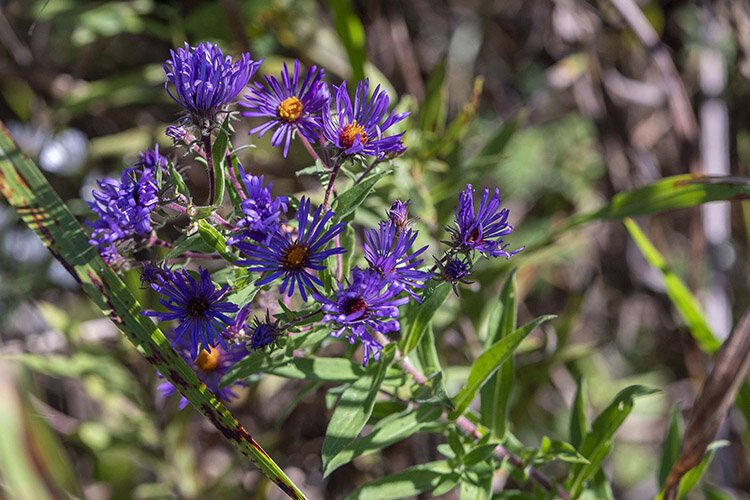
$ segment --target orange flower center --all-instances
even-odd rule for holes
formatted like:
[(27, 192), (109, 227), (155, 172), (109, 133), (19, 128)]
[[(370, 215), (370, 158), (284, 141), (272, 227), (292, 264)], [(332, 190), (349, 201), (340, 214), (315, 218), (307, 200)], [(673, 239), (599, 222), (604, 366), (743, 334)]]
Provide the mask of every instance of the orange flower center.
[(295, 243), (288, 248), (283, 257), (283, 265), (286, 270), (296, 270), (302, 268), (308, 253), (308, 249), (306, 246)]
[(301, 116), (303, 112), (303, 104), (295, 95), (286, 99), (280, 103), (277, 109), (277, 114), (280, 119), (286, 122), (291, 123), (296, 122)]
[(221, 352), (220, 348), (217, 346), (208, 351), (203, 349), (195, 361), (195, 366), (203, 372), (206, 373), (210, 373), (216, 370), (220, 363)]
[(339, 141), (342, 146), (348, 149), (354, 144), (355, 138), (359, 134), (361, 144), (367, 144), (368, 138), (363, 126), (354, 121), (353, 122), (344, 126), (339, 133)]

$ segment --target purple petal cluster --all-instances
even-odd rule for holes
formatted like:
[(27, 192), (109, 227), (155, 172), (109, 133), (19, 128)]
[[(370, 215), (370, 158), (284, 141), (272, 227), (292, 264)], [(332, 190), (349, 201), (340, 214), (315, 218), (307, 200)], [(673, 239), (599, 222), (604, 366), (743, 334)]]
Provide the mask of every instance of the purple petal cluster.
[(316, 285), (324, 285), (315, 273), (324, 269), (323, 261), (330, 256), (346, 252), (340, 247), (325, 249), (327, 245), (345, 229), (345, 223), (341, 222), (333, 225), (326, 230), (326, 226), (334, 215), (333, 211), (328, 211), (323, 215), (321, 206), (312, 214), (310, 214), (310, 200), (304, 197), (300, 201), (297, 217), (299, 224), (296, 236), (288, 231), (281, 231), (274, 234), (266, 245), (244, 241), (234, 244), (247, 258), (237, 263), (247, 266), (250, 271), (266, 273), (255, 285), (262, 286), (279, 278), (283, 278), (280, 290), (282, 294), (286, 292), (290, 298), (297, 288), (303, 300), (307, 300), (306, 290), (314, 290)]
[(404, 202), (400, 200), (395, 200), (392, 204), (388, 212), (388, 221), (395, 226), (397, 232), (405, 231), (412, 220), (409, 216), (408, 210), (411, 203), (410, 201)]
[[(198, 377), (218, 399), (228, 403), (238, 396), (234, 390), (238, 386), (247, 385), (242, 380), (223, 388), (220, 383), (223, 376), (238, 362), (249, 354), (248, 350), (242, 345), (233, 345), (226, 347), (219, 345), (214, 345), (208, 350), (202, 349), (197, 357), (192, 356), (190, 346), (184, 342), (175, 346), (178, 352), (193, 368)], [(164, 399), (178, 392), (176, 388), (168, 381), (165, 380), (156, 388)], [(183, 409), (188, 403), (187, 399), (181, 396), (179, 409)]]
[(165, 312), (146, 311), (142, 314), (155, 317), (162, 321), (177, 320), (178, 324), (174, 331), (173, 343), (177, 345), (188, 340), (192, 358), (196, 358), (202, 349), (210, 350), (217, 342), (227, 350), (227, 344), (222, 337), (225, 328), (234, 322), (227, 314), (237, 312), (238, 306), (224, 299), (228, 291), (228, 285), (217, 289), (212, 282), (208, 270), (199, 267), (199, 280), (183, 269), (172, 272), (165, 268), (161, 270), (159, 280), (151, 285), (153, 289), (167, 298), (159, 300), (161, 304), (169, 310)]
[(406, 150), (401, 141), (403, 134), (385, 135), (388, 128), (404, 119), (409, 113), (395, 114), (392, 110), (388, 112), (390, 100), (387, 92), (377, 86), (371, 95), (369, 92), (369, 80), (358, 83), (353, 104), (347, 90), (345, 81), (334, 89), (335, 114), (331, 113), (330, 105), (323, 108), (324, 137), (345, 156), (357, 154), (375, 157), (381, 159), (388, 155), (399, 154)]
[(508, 223), (509, 209), (500, 209), (501, 201), (499, 188), (490, 198), (490, 188), (485, 188), (478, 208), (475, 212), (473, 197), (474, 190), (471, 184), (467, 184), (466, 188), (459, 194), (458, 206), (454, 211), (456, 228), (449, 228), (453, 238), (453, 245), (456, 250), (462, 252), (476, 252), (493, 257), (502, 256), (508, 258), (522, 250), (522, 248), (510, 252), (506, 250), (508, 244), (504, 244), (501, 237), (510, 234), (513, 230), (513, 226)]
[(171, 57), (163, 66), (166, 76), (165, 88), (172, 99), (186, 110), (193, 124), (203, 129), (215, 122), (217, 114), (243, 90), (261, 62), (252, 61), (249, 53), (244, 53), (236, 63), (229, 57), (224, 55), (219, 47), (207, 41), (192, 48), (186, 42), (183, 48), (170, 51)]
[(389, 283), (397, 284), (414, 298), (419, 300), (415, 290), (424, 287), (424, 283), (431, 278), (431, 274), (418, 269), (423, 260), (418, 257), (429, 247), (425, 246), (413, 252), (409, 252), (418, 235), (418, 231), (409, 230), (397, 232), (397, 227), (390, 222), (381, 222), (378, 229), (369, 229), (365, 231), (364, 254), (366, 260), (372, 269), (376, 271)]
[(352, 275), (352, 283), (347, 287), (341, 286), (333, 301), (316, 293), (313, 297), (321, 303), (324, 314), (323, 321), (335, 323), (332, 335), (338, 337), (348, 330), (350, 334), (346, 337), (352, 345), (358, 338), (364, 347), (363, 365), (367, 365), (371, 357), (378, 360), (383, 346), (373, 337), (373, 333), (385, 334), (397, 332), (400, 327), (398, 319), (399, 315), (398, 307), (408, 302), (408, 297), (397, 297), (402, 290), (399, 286), (384, 280), (377, 271), (354, 268)]
[(267, 244), (274, 234), (278, 232), (283, 216), (288, 210), (288, 198), (284, 196), (272, 197), (271, 192), (272, 184), (264, 185), (264, 176), (257, 177), (246, 173), (241, 178), (247, 197), (241, 203), (241, 210), (244, 215), (236, 224), (241, 231), (228, 239), (227, 244), (233, 245), (239, 242), (244, 238), (248, 238), (257, 242)]
[(274, 148), (283, 145), (283, 157), (287, 156), (290, 142), (296, 131), (312, 142), (317, 142), (322, 130), (321, 111), (328, 102), (329, 94), (327, 85), (322, 81), (325, 71), (314, 66), (309, 69), (303, 79), (300, 78), (300, 62), (295, 60), (293, 73), (290, 75), (287, 65), (284, 64), (280, 81), (274, 76), (265, 76), (265, 86), (257, 82), (250, 90), (250, 94), (245, 95), (246, 100), (239, 104), (248, 110), (243, 112), (243, 116), (269, 118), (265, 123), (250, 130), (250, 134), (256, 134), (260, 137), (275, 128), (271, 141)]
[(102, 256), (107, 262), (112, 263), (119, 255), (115, 246), (115, 242), (135, 237), (148, 237), (152, 230), (150, 216), (159, 203), (158, 189), (154, 168), (146, 166), (128, 168), (122, 172), (120, 179), (106, 178), (98, 182), (99, 189), (93, 191), (93, 202), (89, 202), (89, 207), (99, 218), (95, 221), (86, 221), (94, 229), (89, 242), (98, 247)]

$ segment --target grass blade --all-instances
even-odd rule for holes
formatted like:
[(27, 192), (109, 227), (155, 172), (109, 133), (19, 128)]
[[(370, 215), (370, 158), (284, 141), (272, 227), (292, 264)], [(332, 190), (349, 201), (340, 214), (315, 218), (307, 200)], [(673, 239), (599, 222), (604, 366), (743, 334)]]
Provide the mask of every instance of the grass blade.
[(33, 162), (27, 158), (14, 142), (4, 125), (0, 122), (0, 192), (17, 211), (25, 223), (37, 234), (48, 249), (77, 281), (88, 296), (115, 324), (128, 338), (142, 355), (171, 382), (188, 401), (207, 417), (218, 430), (287, 494), (292, 498), (305, 498), (302, 493), (221, 402), (217, 400), (180, 356), (172, 349), (169, 342), (151, 320), (141, 315), (141, 306), (119, 277), (103, 262), (74, 217)]

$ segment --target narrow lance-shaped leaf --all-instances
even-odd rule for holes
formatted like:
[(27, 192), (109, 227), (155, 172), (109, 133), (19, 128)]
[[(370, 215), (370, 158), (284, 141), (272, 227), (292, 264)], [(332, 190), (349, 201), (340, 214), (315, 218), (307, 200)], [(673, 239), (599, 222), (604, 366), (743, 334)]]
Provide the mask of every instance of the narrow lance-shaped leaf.
[(415, 466), (398, 473), (378, 479), (357, 489), (345, 497), (345, 500), (388, 500), (412, 497), (420, 493), (434, 490), (445, 482), (451, 481), (455, 484), (459, 477), (447, 460), (441, 460)]
[(372, 453), (394, 443), (405, 439), (417, 432), (426, 424), (434, 421), (439, 418), (443, 409), (437, 406), (423, 405), (416, 409), (410, 408), (400, 413), (390, 415), (377, 423), (369, 434), (351, 442), (329, 461), (324, 471), (324, 476), (328, 475), (342, 465), (350, 462), (356, 457)]
[(346, 191), (340, 194), (335, 200), (333, 204), (333, 209), (335, 213), (334, 222), (352, 220), (355, 211), (365, 200), (380, 179), (392, 171), (387, 168), (372, 174), (361, 182), (354, 185)]
[[(480, 391), (481, 412), (480, 417), (481, 422), (492, 431), (496, 437), (502, 438), (506, 432), (509, 404), (514, 380), (515, 364), (511, 356), (500, 368), (498, 372), (491, 376)], [(517, 318), (515, 268), (506, 281), (501, 291), (499, 299), (490, 315), (487, 336), (485, 340), (485, 349), (516, 329)]]
[(364, 65), (366, 60), (365, 39), (365, 31), (359, 18), (355, 12), (352, 4), (350, 0), (328, 0), (329, 5), (333, 16), (335, 29), (345, 48), (352, 70), (352, 78), (356, 81), (363, 80), (365, 76), (364, 71)]
[(386, 346), (381, 355), (381, 359), (373, 362), (366, 374), (362, 376), (343, 392), (329, 423), (322, 449), (322, 459), (324, 469), (328, 469), (328, 464), (333, 458), (337, 454), (356, 438), (367, 422), (372, 412), (376, 396), (385, 377), (388, 368), (393, 358), (394, 350)]
[(580, 448), (584, 438), (588, 433), (588, 426), (586, 414), (586, 406), (585, 399), (586, 397), (587, 385), (584, 378), (578, 380), (577, 389), (570, 417), (569, 428), (570, 442), (576, 449)]
[(608, 205), (598, 210), (573, 216), (556, 229), (548, 232), (543, 239), (527, 243), (525, 251), (518, 257), (525, 258), (533, 252), (550, 244), (563, 234), (582, 225), (599, 220), (615, 220), (638, 216), (654, 214), (676, 209), (687, 208), (714, 201), (740, 200), (750, 198), (750, 178), (731, 176), (700, 176), (685, 174), (665, 178), (648, 185), (626, 192), (616, 194)]
[(708, 353), (713, 353), (719, 349), (721, 343), (711, 330), (703, 314), (700, 304), (680, 278), (670, 269), (661, 253), (654, 247), (640, 228), (632, 219), (626, 218), (624, 223), (634, 241), (649, 264), (661, 272), (665, 283), (666, 292), (680, 315), (688, 326), (690, 332), (702, 350)]
[(611, 404), (594, 420), (591, 431), (587, 435), (578, 451), (590, 462), (586, 464), (576, 464), (571, 471), (568, 479), (567, 488), (572, 498), (577, 497), (582, 491), (585, 484), (600, 468), (602, 463), (611, 449), (613, 436), (633, 409), (635, 398), (652, 394), (659, 391), (642, 386), (634, 385), (620, 391)]
[(443, 304), (449, 295), (451, 288), (448, 283), (443, 282), (425, 290), (422, 303), (410, 302), (406, 308), (402, 318), (402, 328), (403, 336), (401, 342), (401, 350), (403, 355), (407, 355), (419, 344), (420, 340), (432, 318), (437, 311)]
[(481, 387), (490, 375), (496, 372), (500, 367), (513, 353), (524, 338), (539, 325), (554, 318), (554, 315), (546, 315), (536, 319), (511, 333), (494, 344), (479, 356), (472, 365), (466, 384), (454, 398), (455, 409), (450, 414), (450, 419), (455, 419), (465, 412)]
[(215, 188), (215, 193), (214, 200), (210, 200), (214, 207), (221, 206), (224, 197), (225, 187), (226, 150), (229, 144), (229, 115), (219, 130), (218, 136), (212, 146), (211, 152), (213, 167), (213, 181)]
[(664, 485), (666, 481), (669, 472), (679, 456), (680, 451), (682, 428), (681, 421), (680, 408), (678, 404), (675, 404), (670, 411), (669, 423), (663, 445), (662, 455), (657, 477), (658, 485)]
[(151, 320), (141, 315), (141, 307), (119, 277), (102, 261), (94, 247), (90, 245), (79, 224), (36, 166), (21, 151), (11, 138), (5, 126), (0, 123), (0, 192), (17, 211), (27, 225), (36, 233), (51, 252), (80, 285), (89, 297), (118, 327), (136, 347), (138, 351), (200, 411), (204, 414), (221, 433), (292, 498), (304, 498), (303, 494), (215, 396), (207, 388), (185, 362), (171, 347), (168, 341)]

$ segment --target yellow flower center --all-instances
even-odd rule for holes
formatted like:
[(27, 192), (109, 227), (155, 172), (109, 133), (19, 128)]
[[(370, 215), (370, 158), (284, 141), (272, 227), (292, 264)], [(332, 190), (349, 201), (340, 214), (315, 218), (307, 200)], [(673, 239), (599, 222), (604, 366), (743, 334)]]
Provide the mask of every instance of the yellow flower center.
[(217, 345), (216, 347), (212, 348), (210, 352), (204, 349), (201, 352), (195, 361), (195, 366), (203, 372), (206, 373), (210, 373), (216, 370), (220, 364), (221, 350)]
[(345, 148), (350, 148), (354, 143), (356, 135), (359, 135), (361, 144), (367, 144), (368, 138), (363, 126), (354, 121), (353, 122), (344, 126), (339, 133), (339, 143)]
[(283, 258), (283, 265), (286, 270), (296, 270), (301, 268), (306, 259), (308, 253), (308, 249), (306, 246), (295, 243), (288, 248)]
[(297, 121), (301, 116), (303, 112), (303, 103), (295, 96), (287, 98), (280, 103), (277, 109), (277, 114), (280, 119), (286, 122), (292, 123)]

